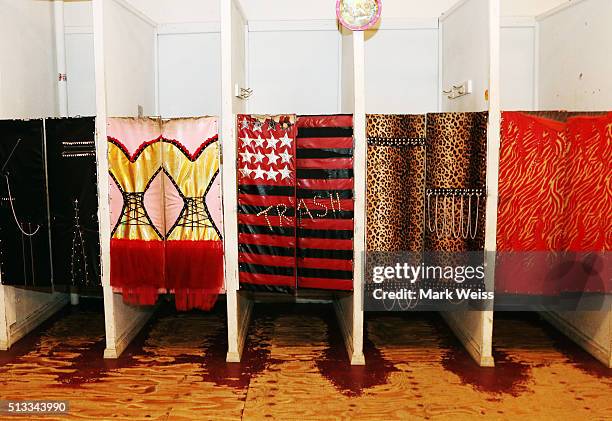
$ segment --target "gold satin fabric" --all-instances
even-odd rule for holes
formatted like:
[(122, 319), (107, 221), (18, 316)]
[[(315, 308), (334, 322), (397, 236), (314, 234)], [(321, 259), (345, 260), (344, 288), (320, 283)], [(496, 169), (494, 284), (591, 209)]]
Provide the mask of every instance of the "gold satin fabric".
[[(197, 199), (203, 207), (205, 200), (205, 195), (209, 186), (219, 169), (219, 142), (215, 141), (208, 145), (193, 162), (176, 146), (168, 142), (163, 142), (163, 167), (174, 181), (177, 188), (184, 197)], [(184, 240), (201, 241), (205, 240), (220, 241), (219, 235), (215, 229), (210, 215), (206, 208), (200, 208), (199, 224), (190, 224), (190, 218), (188, 208), (183, 210), (177, 222), (168, 235), (167, 240)]]
[[(145, 147), (134, 163), (131, 162), (120, 147), (108, 141), (109, 170), (123, 192), (131, 193), (144, 191), (147, 185), (162, 165), (162, 141), (158, 141)], [(142, 215), (147, 214), (142, 201), (139, 206), (126, 212), (125, 208), (112, 238), (136, 240), (158, 240), (162, 239), (155, 230), (150, 219)], [(138, 215), (139, 221), (135, 220)]]

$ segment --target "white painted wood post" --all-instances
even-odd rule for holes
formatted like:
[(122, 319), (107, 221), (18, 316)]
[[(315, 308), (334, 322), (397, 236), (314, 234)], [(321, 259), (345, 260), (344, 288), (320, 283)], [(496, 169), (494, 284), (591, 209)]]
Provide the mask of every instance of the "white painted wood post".
[(352, 323), (353, 343), (353, 353), (351, 357), (351, 363), (355, 365), (361, 365), (365, 364), (363, 349), (364, 321), (363, 304), (363, 290), (365, 275), (366, 228), (367, 220), (366, 214), (367, 164), (366, 118), (365, 105), (365, 31), (353, 32), (353, 71), (354, 93), (354, 201), (354, 281)]
[(225, 266), (224, 270), (227, 305), (228, 350), (226, 360), (230, 362), (239, 362), (245, 342), (253, 304), (251, 300), (239, 292), (238, 261), (237, 183), (236, 168), (237, 155), (234, 87), (236, 75), (242, 73), (238, 71), (239, 62), (234, 61), (234, 54), (240, 51), (244, 54), (245, 43), (235, 37), (233, 30), (242, 25), (234, 25), (234, 19), (239, 19), (240, 8), (233, 4), (233, 0), (220, 0), (221, 4), (222, 97), (221, 134), (222, 158), (222, 179), (223, 226), (224, 258)]
[[(489, 5), (489, 85), (488, 92), (489, 108), (487, 138), (487, 166), (486, 174), (487, 196), (485, 215), (485, 281), (488, 290), (494, 291), (495, 285), (495, 257), (496, 253), (498, 193), (499, 165), (501, 129), (500, 81), (501, 73), (500, 61), (501, 7), (500, 0), (490, 0)], [(493, 311), (482, 311), (482, 327), (480, 365), (485, 366), (495, 365), (492, 353), (493, 327)]]
[(116, 0), (92, 0), (93, 10), (94, 46), (96, 90), (96, 144), (97, 166), (98, 200), (98, 217), (99, 221), (101, 273), (103, 290), (106, 337), (106, 347), (104, 353), (104, 358), (117, 358), (141, 329), (152, 314), (152, 309), (128, 305), (124, 303), (121, 296), (113, 293), (110, 283), (110, 240), (111, 234), (110, 211), (109, 174), (107, 139), (107, 94), (104, 32), (105, 28), (104, 13), (105, 2)]
[[(8, 330), (6, 312), (5, 287), (4, 285), (0, 285), (0, 352), (8, 349), (9, 345)], [(1, 280), (1, 274), (0, 276), (0, 282)]]

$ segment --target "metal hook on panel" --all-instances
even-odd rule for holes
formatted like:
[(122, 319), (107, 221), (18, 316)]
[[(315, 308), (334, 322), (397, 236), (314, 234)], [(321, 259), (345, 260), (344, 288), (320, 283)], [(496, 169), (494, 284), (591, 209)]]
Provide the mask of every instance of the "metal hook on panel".
[[(470, 237), (474, 240), (478, 232), (478, 228), (479, 210), (479, 204), (481, 192), (477, 192), (475, 193), (477, 200), (476, 207), (476, 211), (474, 225), (474, 231), (472, 232), (470, 228)], [(471, 214), (470, 217), (471, 219)]]
[(465, 230), (464, 227), (465, 216), (464, 207), (465, 197), (462, 197), (462, 206), (461, 212), (462, 214), (461, 233), (462, 238), (467, 239), (469, 234), (470, 226), (471, 199), (470, 196), (467, 197), (468, 203), (467, 221), (465, 223)]
[(427, 223), (429, 230), (431, 233), (435, 232), (435, 225), (432, 229), (431, 221), (432, 223), (431, 210), (431, 200), (432, 191), (430, 190), (426, 192), (427, 196)]
[(235, 96), (240, 99), (245, 100), (252, 96), (253, 94), (253, 89), (240, 87), (237, 85), (235, 85)]

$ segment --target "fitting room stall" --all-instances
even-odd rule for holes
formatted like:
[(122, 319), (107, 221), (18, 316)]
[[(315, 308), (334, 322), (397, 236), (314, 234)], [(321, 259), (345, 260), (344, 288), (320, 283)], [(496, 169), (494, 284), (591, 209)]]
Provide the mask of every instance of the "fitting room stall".
[[(493, 268), (492, 253), (495, 249), (495, 218), (497, 181), (496, 162), (499, 133), (498, 77), (499, 1), (479, 0), (439, 1), (416, 4), (396, 1), (384, 1), (380, 25), (366, 32), (365, 60), (368, 155), (368, 223), (367, 247), (373, 260), (386, 253), (410, 252), (413, 256), (426, 255), (430, 252), (474, 252), (486, 258), (486, 268)], [(475, 361), (482, 366), (492, 366), (492, 312), (486, 307), (480, 310), (462, 310), (442, 311), (441, 315)], [(461, 233), (456, 235), (437, 230), (437, 204), (433, 210), (432, 203), (446, 203), (447, 199), (472, 210), (455, 218), (461, 219)], [(484, 283), (490, 291), (494, 274), (488, 271)], [(388, 302), (384, 304), (395, 309), (401, 304)], [(448, 177), (450, 173), (459, 174), (455, 180)]]
[[(298, 1), (248, 2), (222, 1), (223, 96), (222, 131), (224, 161), (242, 164), (250, 149), (240, 149), (259, 134), (249, 130), (264, 127), (265, 136), (284, 137), (287, 148), (280, 155), (291, 171), (282, 187), (288, 191), (287, 204), (249, 202), (249, 191), (255, 182), (245, 180), (249, 169), (237, 174), (236, 169), (228, 165), (223, 168), (223, 187), (229, 346), (227, 361), (239, 361), (246, 338), (252, 309), (256, 302), (313, 301), (333, 303), (351, 364), (365, 364), (362, 350), (363, 316), (361, 309), (361, 281), (363, 275), (365, 175), (365, 117), (363, 89), (363, 33), (341, 33), (336, 23), (334, 5), (327, 1), (309, 2), (307, 7)], [(283, 221), (297, 229), (289, 228), (282, 243), (258, 242), (255, 229), (264, 229), (265, 222), (258, 224), (250, 209), (271, 204), (277, 209), (295, 208), (288, 213), (270, 214), (271, 230), (283, 231)], [(344, 189), (328, 208), (337, 218), (314, 217), (310, 202), (315, 201), (313, 186), (318, 186), (326, 200), (333, 186)], [(323, 149), (314, 139), (303, 136), (314, 133), (344, 154), (336, 162), (323, 155), (317, 164), (328, 166), (300, 168), (306, 161), (318, 161), (310, 154)], [(284, 254), (259, 260), (275, 247)], [(298, 218), (298, 212), (310, 213), (307, 218)], [(332, 262), (324, 257), (332, 255), (337, 259)], [(328, 215), (319, 208), (316, 215)], [(278, 200), (273, 192), (268, 200)], [(341, 239), (334, 237), (336, 232), (342, 233)], [(313, 177), (305, 181), (305, 174)], [(296, 168), (297, 176), (290, 175)]]
[[(151, 1), (93, 0), (97, 128), (99, 168), (101, 239), (106, 337), (105, 358), (117, 358), (154, 312), (160, 294), (170, 294), (179, 310), (210, 309), (223, 291), (223, 246), (221, 241), (220, 162), (218, 135), (218, 118), (221, 108), (221, 79), (219, 1)], [(214, 280), (215, 286), (206, 290), (196, 282)]]
[[(2, 127), (1, 152), (2, 169), (1, 198), (2, 217), (0, 255), (0, 349), (7, 349), (59, 310), (72, 299), (73, 303), (79, 302), (75, 290), (84, 288), (94, 294), (99, 294), (99, 257), (97, 223), (95, 156), (93, 152), (95, 108), (92, 103), (94, 87), (93, 70), (93, 45), (78, 38), (91, 22), (91, 12), (80, 8), (78, 2), (48, 1), (6, 1), (1, 2), (3, 28), (2, 51), (5, 58), (0, 65), (0, 116)], [(75, 76), (69, 84), (66, 77), (68, 70)], [(72, 180), (70, 174), (79, 173), (80, 178)], [(70, 118), (78, 115), (91, 117)]]
[[(612, 310), (609, 299), (611, 278), (609, 264), (611, 213), (609, 182), (611, 152), (610, 111), (612, 107), (612, 86), (609, 76), (612, 71), (612, 62), (604, 47), (612, 41), (612, 30), (609, 23), (612, 18), (612, 3), (604, 0), (585, 0), (575, 1), (552, 0), (546, 1), (513, 3), (502, 9), (501, 41), (501, 90), (502, 128), (500, 172), (500, 203), (497, 232), (498, 247), (507, 252), (570, 252), (571, 266), (565, 261), (565, 272), (553, 278), (550, 262), (534, 276), (510, 275), (501, 266), (496, 276), (497, 292), (522, 299), (540, 297), (543, 301), (539, 315), (608, 367), (612, 367)], [(570, 305), (581, 311), (570, 311), (555, 305), (560, 297), (575, 297), (579, 295), (581, 308), (573, 300)], [(532, 203), (521, 205), (519, 197), (530, 197)], [(553, 225), (560, 227), (560, 231), (542, 220), (543, 215)], [(535, 150), (531, 138), (537, 140), (540, 149)], [(556, 196), (560, 198), (557, 206), (549, 199)], [(543, 196), (532, 194), (542, 186)], [(556, 174), (554, 168), (564, 168), (563, 174)], [(531, 181), (521, 176), (529, 170)], [(533, 236), (524, 230), (536, 231), (538, 235)], [(538, 162), (536, 171), (529, 161)]]

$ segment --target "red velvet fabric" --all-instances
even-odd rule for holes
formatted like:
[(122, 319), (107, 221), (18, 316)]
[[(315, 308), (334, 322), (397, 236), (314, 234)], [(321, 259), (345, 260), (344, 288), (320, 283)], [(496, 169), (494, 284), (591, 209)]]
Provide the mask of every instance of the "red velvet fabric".
[(165, 287), (164, 272), (164, 243), (160, 241), (153, 241), (118, 239), (111, 239), (110, 254), (111, 258), (111, 286), (122, 293), (125, 301), (131, 304), (144, 305), (152, 305), (156, 302), (159, 289)]
[(612, 186), (610, 176), (612, 168), (612, 114), (592, 117), (573, 117), (561, 122), (517, 112), (503, 112), (500, 159), (497, 240), (496, 291), (504, 293), (552, 296), (569, 292), (612, 292), (612, 274), (603, 254), (610, 251), (612, 243)]

